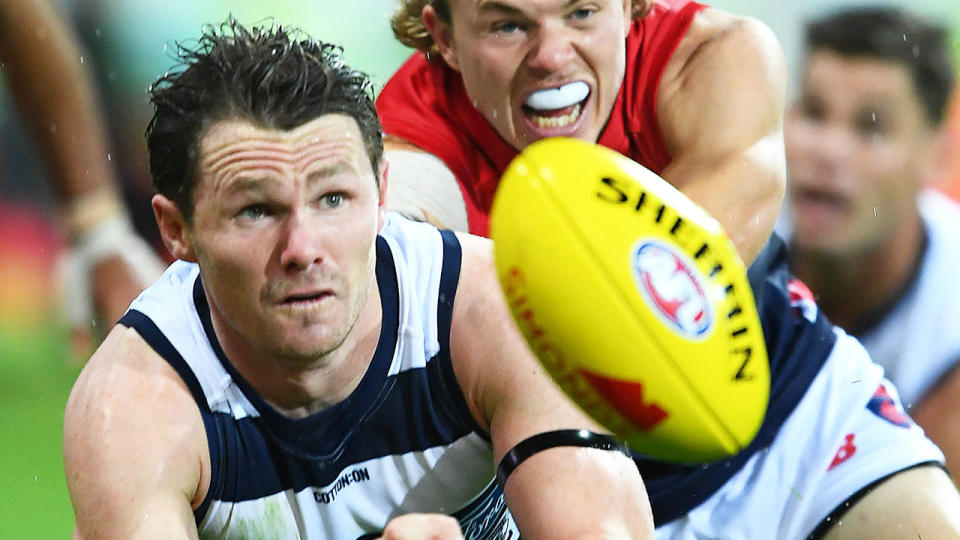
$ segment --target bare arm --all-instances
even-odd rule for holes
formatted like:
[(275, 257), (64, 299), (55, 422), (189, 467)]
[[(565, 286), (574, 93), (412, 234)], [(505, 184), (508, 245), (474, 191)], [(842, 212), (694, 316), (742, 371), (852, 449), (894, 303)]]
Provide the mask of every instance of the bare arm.
[(658, 115), (662, 132), (673, 160), (661, 175), (703, 207), (724, 226), (744, 261), (749, 264), (760, 251), (771, 233), (782, 203), (786, 176), (782, 129), (786, 82), (785, 63), (778, 43), (768, 29), (759, 22), (734, 17), (712, 8), (698, 14), (687, 36), (668, 65), (659, 89)]
[(827, 540), (869, 540), (879, 538), (960, 538), (960, 496), (947, 475), (942, 469), (932, 466), (922, 466), (899, 473), (886, 480), (853, 505), (823, 537)]
[[(451, 349), (455, 369), (475, 418), (492, 434), (496, 462), (517, 443), (535, 434), (556, 429), (586, 429), (605, 432), (567, 399), (535, 360), (509, 314), (493, 270), (491, 245), (488, 240), (461, 235), (463, 262), (451, 329)], [(568, 447), (556, 447), (537, 453), (522, 463), (508, 479), (505, 488), (507, 502), (525, 538), (653, 538), (651, 509), (640, 477), (633, 461), (618, 452)]]
[(68, 400), (64, 426), (64, 454), (67, 482), (76, 518), (76, 538), (197, 538), (197, 531), (192, 512), (205, 493), (204, 482), (208, 482), (209, 461), (203, 425), (197, 407), (185, 386), (170, 366), (152, 351), (133, 330), (116, 326), (83, 370)]
[(956, 405), (960, 400), (960, 368), (955, 368), (942, 379), (939, 384), (929, 391), (910, 413), (913, 418), (924, 430), (929, 438), (935, 442), (945, 454), (947, 466), (950, 471), (955, 485), (960, 486), (960, 420), (960, 410)]
[(18, 103), (50, 167), (59, 201), (64, 204), (102, 189), (113, 190), (113, 171), (108, 162), (105, 138), (99, 116), (99, 109), (77, 46), (70, 31), (47, 0), (4, 0), (0, 6), (0, 55), (6, 66), (5, 72)]
[(439, 228), (467, 232), (469, 228), (465, 201), (454, 173), (437, 157), (398, 137), (387, 135), (384, 142), (385, 148), (384, 157), (388, 164), (388, 208), (414, 220), (428, 222)]
[(159, 274), (160, 263), (151, 250), (132, 231), (118, 192), (114, 169), (109, 162), (105, 131), (101, 113), (86, 65), (81, 61), (82, 53), (69, 27), (64, 23), (48, 0), (3, 0), (0, 4), (0, 56), (5, 66), (4, 72), (20, 109), (36, 140), (48, 166), (67, 230), (78, 249), (87, 255), (77, 269), (79, 275), (71, 287), (91, 290), (74, 304), (84, 305), (73, 319), (74, 324), (89, 323), (91, 316), (88, 312), (94, 306), (103, 322), (111, 324), (120, 317), (136, 294)]

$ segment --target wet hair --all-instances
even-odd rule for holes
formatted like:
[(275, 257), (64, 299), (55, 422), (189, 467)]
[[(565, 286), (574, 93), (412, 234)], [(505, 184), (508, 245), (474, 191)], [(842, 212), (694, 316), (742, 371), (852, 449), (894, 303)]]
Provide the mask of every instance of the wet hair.
[(265, 129), (290, 130), (326, 114), (339, 113), (348, 115), (356, 121), (376, 177), (383, 151), (382, 130), (375, 108), (372, 84), (366, 74), (345, 66), (339, 46), (317, 41), (298, 29), (275, 25), (272, 21), (247, 29), (231, 17), (218, 26), (204, 26), (200, 39), (190, 43), (176, 42), (173, 54), (178, 64), (152, 84), (148, 92), (155, 112), (145, 132), (154, 189), (175, 202), (189, 224), (193, 210), (193, 192), (199, 172), (199, 146), (204, 133), (214, 123), (231, 119), (245, 120)]
[(824, 50), (833, 52), (843, 56), (855, 56), (897, 63), (907, 68), (912, 76), (913, 85), (931, 125), (940, 125), (945, 119), (947, 106), (954, 82), (954, 71), (950, 53), (948, 29), (896, 8), (886, 7), (859, 7), (839, 11), (807, 23), (805, 30), (805, 39), (808, 52)]
[[(450, 0), (399, 0), (395, 11), (391, 18), (391, 26), (397, 40), (409, 47), (414, 48), (424, 53), (432, 55), (438, 54), (437, 48), (423, 23), (421, 14), (423, 9), (426, 5), (431, 5), (437, 13), (439, 18), (449, 24), (451, 20)], [(634, 20), (642, 18), (652, 9), (654, 0), (631, 0), (631, 15)]]

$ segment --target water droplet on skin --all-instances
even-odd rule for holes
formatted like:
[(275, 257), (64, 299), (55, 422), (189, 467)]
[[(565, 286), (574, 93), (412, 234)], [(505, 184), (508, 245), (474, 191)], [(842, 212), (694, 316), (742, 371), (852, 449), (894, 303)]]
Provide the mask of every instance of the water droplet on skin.
[(493, 119), (499, 118), (498, 117), (498, 110), (494, 109), (491, 113)]
[(111, 161), (112, 161), (112, 157), (111, 154), (107, 153), (109, 154), (106, 155), (108, 162)]

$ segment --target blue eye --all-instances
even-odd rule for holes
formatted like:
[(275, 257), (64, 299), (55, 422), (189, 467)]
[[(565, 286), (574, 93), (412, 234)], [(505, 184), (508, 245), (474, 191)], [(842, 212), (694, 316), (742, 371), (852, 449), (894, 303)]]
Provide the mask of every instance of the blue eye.
[(267, 205), (259, 204), (252, 204), (243, 208), (238, 212), (238, 216), (245, 219), (256, 220), (265, 217), (268, 213)]
[(340, 206), (343, 202), (344, 198), (344, 194), (340, 192), (335, 192), (326, 194), (321, 198), (321, 203), (324, 207), (329, 208), (335, 208)]
[(570, 16), (574, 19), (579, 20), (584, 20), (588, 18), (594, 14), (595, 10), (588, 8), (580, 8), (573, 11)]
[(512, 34), (517, 32), (521, 29), (520, 25), (515, 22), (505, 22), (494, 25), (493, 29), (495, 32), (507, 34)]

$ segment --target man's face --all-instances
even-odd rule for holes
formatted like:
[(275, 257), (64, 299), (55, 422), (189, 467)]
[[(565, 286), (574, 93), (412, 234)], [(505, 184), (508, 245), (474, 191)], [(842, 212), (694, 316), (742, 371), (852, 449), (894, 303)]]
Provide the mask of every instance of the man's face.
[(615, 0), (450, 0), (452, 25), (440, 24), (440, 32), (434, 32), (434, 38), (449, 65), (460, 72), (469, 95), (478, 109), (504, 139), (518, 150), (537, 140), (552, 136), (569, 136), (595, 142), (608, 119), (623, 80), (625, 67), (625, 39), (630, 24), (629, 1)]
[(877, 246), (915, 210), (915, 198), (931, 159), (933, 132), (914, 88), (909, 68), (897, 63), (857, 57), (844, 57), (828, 51), (815, 51), (809, 57), (803, 78), (800, 98), (787, 117), (785, 129), (791, 212), (794, 226), (793, 241), (800, 248), (838, 255), (854, 255)]
[(374, 287), (375, 239), (383, 218), (383, 201), (356, 122), (346, 115), (327, 114), (287, 132), (260, 128), (244, 120), (221, 121), (212, 125), (201, 140), (193, 222), (186, 232), (196, 257), (218, 331), (258, 352), (294, 359), (309, 359), (333, 350), (344, 340), (357, 320), (370, 289)]

